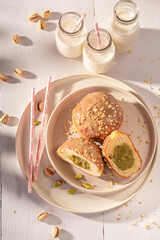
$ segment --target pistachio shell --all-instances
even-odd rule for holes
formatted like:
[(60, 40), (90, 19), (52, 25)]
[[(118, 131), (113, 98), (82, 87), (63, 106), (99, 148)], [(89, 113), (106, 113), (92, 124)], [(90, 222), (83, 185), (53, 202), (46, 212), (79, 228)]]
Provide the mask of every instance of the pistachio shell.
[(46, 169), (45, 167), (45, 173), (49, 176), (53, 176), (55, 174), (55, 170), (51, 167), (47, 167)]
[(44, 30), (46, 28), (46, 24), (44, 20), (39, 20), (38, 23), (39, 30), (40, 29)]
[(7, 124), (9, 123), (10, 119), (9, 115), (5, 114), (0, 118), (0, 123), (8, 125)]
[(37, 104), (37, 109), (39, 112), (43, 112), (44, 104), (44, 102), (43, 101), (39, 101)]
[(59, 228), (56, 226), (54, 226), (52, 230), (52, 236), (53, 238), (57, 238), (59, 236), (60, 232)]
[(24, 70), (20, 69), (19, 70), (18, 68), (14, 70), (14, 74), (20, 77), (25, 77), (26, 76), (26, 72)]
[(8, 76), (4, 75), (5, 74), (0, 73), (0, 80), (5, 81), (3, 82), (8, 82)]
[(20, 43), (20, 39), (18, 35), (16, 33), (12, 38), (15, 44), (19, 44)]
[(35, 22), (38, 21), (39, 17), (39, 14), (37, 13), (33, 13), (35, 14), (31, 14), (29, 17), (29, 21)]
[(39, 214), (37, 218), (38, 221), (41, 221), (48, 217), (48, 212), (44, 212), (40, 214)]
[(42, 18), (49, 18), (51, 16), (51, 12), (48, 10), (46, 10), (42, 12), (41, 15)]
[(61, 180), (57, 180), (53, 183), (53, 187), (56, 188), (60, 187), (65, 183)]

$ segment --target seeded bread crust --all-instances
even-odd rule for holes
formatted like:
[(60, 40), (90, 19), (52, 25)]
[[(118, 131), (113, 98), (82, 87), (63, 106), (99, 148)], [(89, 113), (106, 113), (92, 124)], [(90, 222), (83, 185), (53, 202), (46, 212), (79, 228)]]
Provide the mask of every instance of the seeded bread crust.
[[(125, 133), (121, 131), (117, 130), (115, 130), (108, 136), (106, 138), (103, 143), (102, 153), (103, 155), (107, 160), (107, 161), (116, 174), (117, 174), (121, 177), (127, 178), (131, 176), (132, 174), (136, 174), (140, 169), (142, 164), (142, 160), (132, 142), (129, 136)], [(123, 144), (124, 143), (125, 143), (129, 145), (133, 152), (134, 160), (135, 158), (134, 164), (131, 168), (124, 170), (119, 169), (115, 163), (114, 162), (111, 156), (113, 155), (113, 151), (115, 146)]]
[(117, 99), (115, 99), (112, 95), (105, 92), (94, 92), (87, 95), (77, 104), (72, 113), (72, 121), (75, 129), (82, 137), (99, 141), (103, 141), (111, 132), (117, 129), (122, 125), (123, 119), (123, 110), (119, 103)]
[[(62, 152), (67, 149), (72, 151), (73, 153), (77, 154), (81, 157), (87, 160), (95, 165), (99, 174), (100, 177), (104, 169), (104, 163), (102, 157), (100, 148), (93, 142), (87, 139), (81, 138), (71, 138), (66, 141), (59, 147), (57, 151), (57, 155), (64, 160), (67, 161), (63, 156), (62, 158)], [(83, 171), (85, 172), (87, 171), (86, 170), (70, 162), (73, 165), (77, 167)], [(95, 176), (95, 174), (91, 172), (92, 173), (89, 173), (87, 172), (90, 175)]]

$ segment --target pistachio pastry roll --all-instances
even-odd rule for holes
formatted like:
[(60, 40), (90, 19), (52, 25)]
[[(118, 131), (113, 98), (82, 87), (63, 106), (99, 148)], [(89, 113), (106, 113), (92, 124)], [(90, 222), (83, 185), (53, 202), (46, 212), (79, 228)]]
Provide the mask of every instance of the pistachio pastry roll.
[(105, 138), (107, 136), (113, 131), (117, 129), (122, 125), (123, 119), (123, 110), (117, 99), (115, 99), (112, 95), (107, 93), (108, 92), (94, 92), (87, 95), (77, 104), (72, 113), (72, 120), (75, 130), (83, 137), (99, 141), (103, 141)]
[(140, 169), (142, 164), (142, 160), (132, 142), (128, 134), (118, 130), (114, 130), (109, 136), (107, 136), (103, 143), (102, 153), (111, 167), (114, 171), (116, 173), (120, 176), (126, 178), (130, 177), (132, 174), (136, 174)]
[(93, 142), (91, 140), (80, 138), (70, 138), (70, 139), (66, 141), (58, 148), (57, 152), (58, 156), (64, 160), (80, 169), (90, 175), (97, 177), (101, 176), (102, 173), (104, 168), (104, 163), (102, 157), (100, 148)]

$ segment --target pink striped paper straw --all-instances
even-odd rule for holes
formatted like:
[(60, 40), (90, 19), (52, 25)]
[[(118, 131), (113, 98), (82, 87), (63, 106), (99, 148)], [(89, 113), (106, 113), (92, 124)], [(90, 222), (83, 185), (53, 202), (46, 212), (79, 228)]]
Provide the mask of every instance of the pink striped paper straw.
[(98, 22), (95, 20), (94, 22), (96, 35), (97, 37), (98, 44), (98, 48), (101, 49), (101, 43), (100, 36), (98, 28)]
[(86, 14), (83, 14), (78, 21), (74, 27), (72, 28), (71, 33), (75, 32), (76, 30), (79, 26), (86, 16)]
[(34, 174), (33, 179), (35, 181), (37, 180), (38, 172), (39, 167), (40, 159), (42, 144), (43, 137), (45, 124), (45, 120), (47, 111), (48, 102), (49, 94), (51, 79), (51, 77), (49, 77), (48, 80), (46, 90), (44, 105), (43, 113), (42, 118), (41, 128), (39, 137), (38, 146), (36, 158), (36, 162), (34, 170)]
[(28, 183), (28, 193), (31, 193), (32, 191), (32, 177), (33, 161), (33, 142), (34, 128), (33, 130), (34, 126), (33, 125), (34, 121), (34, 117), (35, 103), (35, 90), (33, 87), (31, 95), (31, 108), (30, 123), (30, 135), (29, 150), (29, 168)]

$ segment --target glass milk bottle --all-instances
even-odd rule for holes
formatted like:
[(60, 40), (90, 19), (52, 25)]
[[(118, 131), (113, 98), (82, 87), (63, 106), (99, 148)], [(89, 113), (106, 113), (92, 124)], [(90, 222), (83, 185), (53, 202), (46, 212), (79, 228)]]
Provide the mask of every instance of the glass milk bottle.
[(108, 25), (107, 29), (110, 33), (116, 48), (117, 53), (118, 52), (125, 52), (131, 49), (133, 46), (137, 38), (139, 31), (139, 10), (137, 6), (133, 1), (127, 0), (122, 0), (117, 3), (114, 8), (113, 15), (110, 19)]
[(86, 26), (85, 28), (84, 22), (81, 22), (75, 32), (71, 32), (73, 27), (74, 27), (80, 18), (81, 17), (78, 13), (72, 12), (67, 12), (60, 17), (58, 25), (56, 29), (56, 43), (58, 51), (64, 56), (70, 58), (76, 58), (82, 55), (83, 46), (85, 41), (86, 41), (87, 31)]
[(87, 37), (87, 40), (84, 45), (83, 52), (83, 63), (86, 69), (90, 72), (95, 73), (99, 73), (103, 74), (109, 71), (111, 68), (113, 64), (115, 53), (115, 47), (112, 41), (111, 35), (110, 34), (107, 30), (103, 29), (99, 29), (100, 38), (101, 42), (101, 47), (100, 49), (98, 45), (97, 36), (95, 30), (90, 31), (90, 32)]

